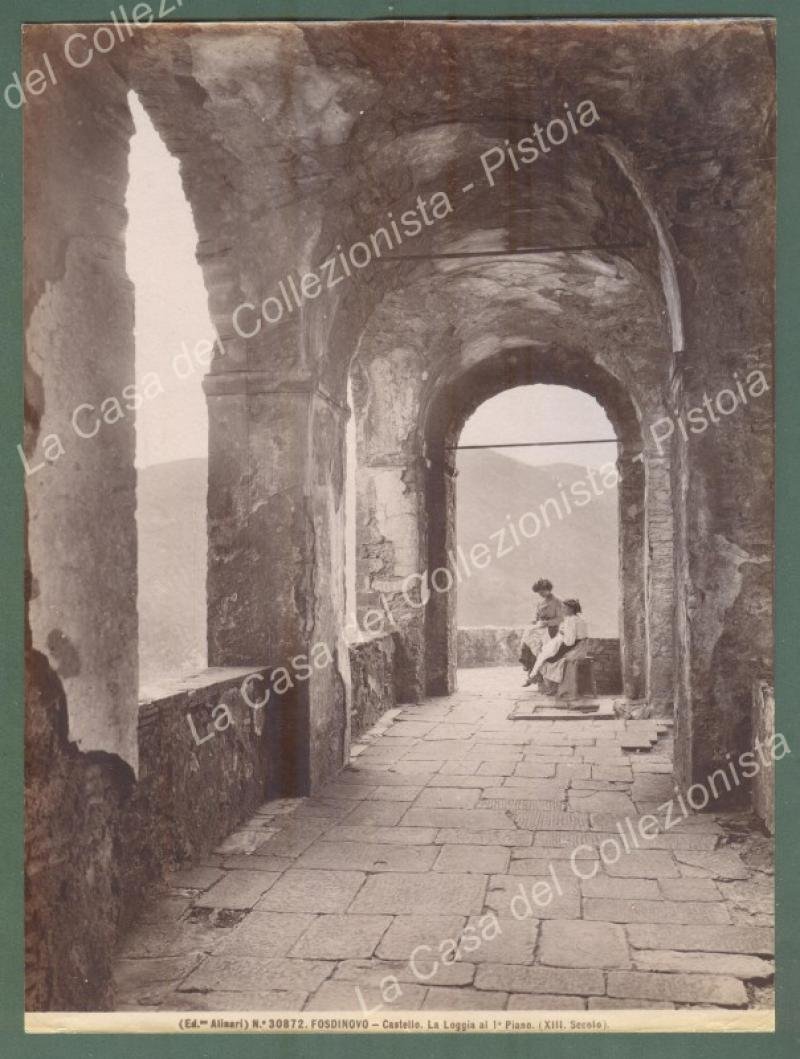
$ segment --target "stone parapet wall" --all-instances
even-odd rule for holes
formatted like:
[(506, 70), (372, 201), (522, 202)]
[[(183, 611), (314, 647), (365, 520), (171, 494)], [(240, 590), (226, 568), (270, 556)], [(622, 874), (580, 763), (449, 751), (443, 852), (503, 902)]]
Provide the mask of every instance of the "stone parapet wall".
[[(247, 706), (239, 689), (248, 670), (212, 670), (141, 705), (139, 725), (139, 780), (120, 759), (108, 754), (81, 753), (66, 735), (65, 699), (58, 678), (40, 654), (33, 657), (28, 671), (34, 678), (28, 698), (29, 745), (26, 763), (26, 1010), (103, 1010), (112, 1006), (111, 963), (115, 948), (150, 890), (162, 880), (165, 872), (210, 851), (263, 801), (268, 769), (266, 744), (269, 715)], [(257, 703), (263, 683), (254, 682), (250, 699)]]
[[(457, 653), (459, 668), (501, 667), (519, 664), (522, 630), (515, 627), (485, 626), (481, 627), (462, 627), (458, 629)], [(620, 652), (620, 640), (613, 638), (590, 638), (598, 694), (622, 694), (622, 683)]]
[(395, 635), (387, 633), (351, 642), (349, 646), (352, 689), (351, 720), (351, 739), (355, 740), (378, 721), (385, 711), (395, 706), (397, 701), (396, 668), (398, 661), (398, 643)]

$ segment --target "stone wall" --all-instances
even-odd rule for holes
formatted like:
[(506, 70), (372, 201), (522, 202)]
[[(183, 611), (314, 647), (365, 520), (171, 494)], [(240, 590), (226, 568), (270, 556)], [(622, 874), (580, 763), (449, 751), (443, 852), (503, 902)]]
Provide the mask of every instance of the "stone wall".
[(102, 753), (83, 754), (67, 737), (66, 700), (62, 682), (40, 653), (29, 656), (28, 741), (26, 752), (26, 1010), (102, 1010), (111, 1007), (110, 972), (115, 945), (137, 913), (148, 891), (162, 879), (165, 872), (210, 850), (263, 801), (267, 775), (266, 745), (269, 717), (247, 707), (239, 690), (247, 670), (209, 671), (192, 682), (141, 705), (139, 727), (139, 780), (121, 759)]
[(386, 633), (358, 641), (351, 642), (349, 646), (352, 689), (351, 720), (351, 738), (355, 740), (378, 721), (384, 712), (396, 705), (396, 671), (397, 635)]
[[(462, 627), (458, 629), (457, 651), (459, 668), (518, 666), (522, 634), (521, 630), (509, 627), (487, 626), (483, 627)], [(620, 640), (611, 638), (590, 638), (598, 694), (622, 694), (622, 679), (620, 653)]]
[[(775, 734), (775, 704), (773, 687), (764, 681), (757, 681), (753, 688), (753, 702), (752, 721), (753, 747), (756, 743), (765, 744), (769, 747)], [(774, 768), (770, 762), (770, 767), (761, 767), (752, 779), (751, 792), (753, 811), (762, 822), (770, 834), (774, 834)]]

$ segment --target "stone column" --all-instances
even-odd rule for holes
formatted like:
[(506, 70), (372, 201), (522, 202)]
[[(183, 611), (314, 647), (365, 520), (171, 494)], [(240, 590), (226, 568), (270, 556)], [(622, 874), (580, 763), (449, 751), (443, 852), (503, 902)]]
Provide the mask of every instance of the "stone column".
[(672, 508), (669, 455), (659, 456), (649, 451), (645, 458), (645, 494), (647, 546), (645, 556), (646, 579), (647, 651), (646, 687), (648, 700), (656, 716), (671, 716), (674, 709), (674, 663), (673, 640), (674, 602), (673, 512)]
[[(420, 588), (426, 566), (420, 544), (421, 530), (420, 460), (403, 454), (370, 455), (368, 463), (359, 462), (357, 473), (357, 593), (359, 626), (370, 632), (370, 615), (382, 614), (385, 619), (381, 628), (398, 633), (397, 674), (397, 695), (400, 702), (419, 702), (425, 695), (424, 601)], [(378, 616), (371, 618), (378, 627)]]
[(702, 213), (703, 225), (683, 229), (681, 250), (691, 262), (692, 283), (687, 285), (685, 308), (688, 349), (681, 354), (676, 373), (674, 440), (678, 455), (672, 483), (679, 514), (675, 567), (679, 643), (676, 766), (681, 783), (701, 782), (751, 746), (750, 706), (753, 680), (772, 680), (773, 566), (773, 307), (770, 179), (744, 164), (730, 195), (738, 208), (735, 225), (720, 205)]
[(123, 396), (134, 383), (134, 296), (124, 263), (129, 141), (133, 131), (124, 80), (101, 58), (80, 72), (63, 60), (65, 31), (58, 27), (27, 27), (26, 62), (31, 71), (42, 64), (42, 55), (50, 56), (56, 81), (25, 105), (25, 275), (26, 488), (30, 574), (29, 622), (33, 649), (44, 654), (61, 682), (67, 704), (68, 736), (78, 749), (116, 755), (137, 770), (138, 663), (135, 415)]
[(403, 347), (394, 347), (363, 354), (354, 363), (351, 376), (357, 439), (357, 595), (359, 627), (370, 633), (380, 628), (396, 633), (396, 693), (399, 702), (417, 702), (425, 696), (425, 605), (419, 588), (428, 563), (425, 548), (425, 472), (418, 445), (420, 371), (416, 355)]
[(435, 453), (427, 464), (427, 490), (426, 494), (428, 545), (428, 573), (431, 580), (431, 591), (426, 613), (426, 686), (429, 695), (449, 695), (457, 689), (457, 590), (459, 571), (456, 553), (457, 541), (456, 512), (456, 484), (455, 451), (437, 447)]
[(267, 665), (273, 670), (272, 691), (267, 708), (267, 740), (271, 792), (282, 795), (307, 793), (345, 764), (348, 746), (347, 689), (348, 660), (342, 634), (344, 625), (344, 428), (347, 412), (309, 381), (279, 384), (265, 371), (238, 371), (213, 373), (204, 380), (209, 406), (208, 577), (208, 637), (210, 666)]
[(619, 553), (621, 657), (624, 695), (633, 700), (642, 699), (646, 693), (647, 618), (644, 586), (645, 578), (645, 511), (644, 474), (639, 443), (624, 442), (620, 446), (620, 452), (617, 464), (620, 476), (619, 487)]

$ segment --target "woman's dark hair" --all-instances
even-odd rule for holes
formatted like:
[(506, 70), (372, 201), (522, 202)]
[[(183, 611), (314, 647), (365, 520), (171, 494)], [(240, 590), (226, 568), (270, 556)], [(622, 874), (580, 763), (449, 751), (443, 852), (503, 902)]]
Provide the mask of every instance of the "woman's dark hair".
[(547, 579), (539, 579), (532, 585), (532, 590), (537, 593), (544, 592), (549, 592), (553, 590), (553, 583)]
[(575, 598), (564, 600), (564, 605), (572, 614), (578, 614), (582, 612), (581, 604), (579, 600)]

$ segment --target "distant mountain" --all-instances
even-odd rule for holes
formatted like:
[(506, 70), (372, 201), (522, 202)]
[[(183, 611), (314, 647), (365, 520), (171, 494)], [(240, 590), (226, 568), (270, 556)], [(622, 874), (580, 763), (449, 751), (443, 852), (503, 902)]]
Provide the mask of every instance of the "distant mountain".
[[(530, 587), (536, 577), (549, 576), (559, 597), (579, 596), (593, 635), (617, 636), (617, 489), (603, 490), (583, 507), (573, 507), (573, 483), (588, 482), (584, 468), (564, 463), (538, 468), (487, 449), (459, 454), (457, 488), (457, 527), (459, 543), (465, 555), (480, 540), (492, 550), (492, 562), (483, 570), (476, 569), (458, 588), (458, 624), (525, 626), (532, 617), (536, 601)], [(206, 666), (207, 460), (191, 459), (149, 466), (138, 471), (140, 684), (145, 684)], [(502, 544), (509, 554), (496, 559), (497, 532), (511, 520), (515, 525), (526, 511), (533, 511), (543, 524), (538, 536), (515, 547), (508, 528)], [(557, 502), (564, 517), (560, 521), (551, 503), (549, 529), (543, 523), (540, 506), (550, 497)], [(560, 494), (562, 487), (573, 510), (569, 514)]]
[(140, 686), (168, 676), (178, 676), (206, 666), (207, 459), (185, 459), (139, 469), (137, 488), (137, 519), (139, 538), (139, 597)]
[[(459, 452), (457, 487), (457, 535), (461, 548), (467, 556), (471, 547), (481, 540), (492, 549), (493, 559), (484, 570), (476, 570), (458, 586), (458, 625), (501, 625), (524, 626), (532, 617), (537, 600), (530, 588), (537, 577), (549, 577), (559, 598), (579, 597), (592, 636), (618, 636), (617, 488), (604, 489), (601, 476), (596, 476), (598, 496), (593, 490), (584, 467), (562, 463), (536, 467), (489, 449)], [(534, 512), (542, 525), (538, 535), (528, 541), (516, 531), (521, 544), (515, 547), (507, 529), (502, 547), (510, 553), (497, 559), (497, 532), (510, 521), (515, 526), (526, 511)], [(557, 503), (561, 519), (553, 502), (547, 505), (549, 528), (542, 516), (541, 505), (550, 498)], [(583, 499), (582, 483), (591, 495), (591, 500), (577, 507), (574, 498)], [(536, 523), (529, 517), (522, 527), (532, 534)]]

